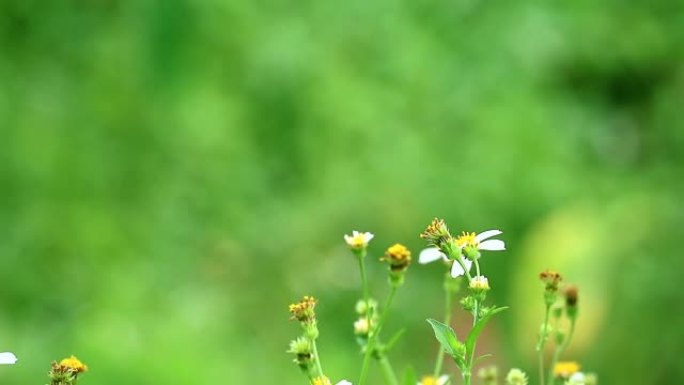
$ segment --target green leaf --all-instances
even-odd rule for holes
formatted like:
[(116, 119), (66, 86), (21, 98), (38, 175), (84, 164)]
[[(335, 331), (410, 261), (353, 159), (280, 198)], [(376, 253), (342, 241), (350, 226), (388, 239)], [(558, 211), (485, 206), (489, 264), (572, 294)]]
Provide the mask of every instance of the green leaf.
[(455, 332), (451, 327), (433, 319), (427, 319), (427, 321), (432, 327), (435, 334), (436, 338), (447, 353), (453, 357), (463, 357), (464, 345), (458, 340)]
[(475, 358), (474, 362), (476, 363), (486, 358), (494, 356), (491, 354), (485, 354), (480, 356), (479, 356)]
[(413, 368), (413, 367), (409, 366), (405, 369), (403, 378), (402, 385), (414, 385), (418, 383), (417, 377)]
[(470, 356), (479, 335), (482, 331), (485, 325), (491, 318), (493, 316), (509, 308), (507, 307), (498, 307), (500, 308), (495, 308), (486, 313), (474, 326), (471, 330), (466, 339), (465, 347), (466, 349), (466, 356)]

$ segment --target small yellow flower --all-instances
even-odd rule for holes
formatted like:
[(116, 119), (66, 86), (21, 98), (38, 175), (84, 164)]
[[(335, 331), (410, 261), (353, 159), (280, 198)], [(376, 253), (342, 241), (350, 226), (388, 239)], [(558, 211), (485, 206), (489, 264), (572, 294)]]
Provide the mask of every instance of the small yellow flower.
[(363, 317), (358, 319), (358, 320), (354, 322), (354, 330), (355, 334), (363, 336), (368, 335), (368, 334), (370, 330), (370, 323), (367, 317)]
[(449, 376), (443, 375), (438, 378), (437, 378), (433, 376), (426, 376), (422, 377), (420, 381), (417, 385), (444, 385), (447, 381)]
[(315, 314), (314, 310), (316, 303), (315, 297), (309, 296), (304, 296), (300, 302), (293, 304), (289, 305), (289, 310), (292, 314), (291, 319), (295, 319), (301, 322), (307, 322), (315, 319)]
[(580, 366), (577, 362), (571, 361), (562, 361), (557, 363), (554, 367), (554, 375), (557, 377), (568, 378), (580, 370)]
[(349, 245), (352, 250), (358, 250), (365, 249), (370, 241), (375, 236), (369, 232), (365, 232), (353, 231), (351, 236), (345, 234), (344, 237), (345, 242)]
[(321, 376), (314, 378), (311, 383), (311, 385), (331, 385), (331, 383), (329, 379), (325, 376)]
[(410, 264), (411, 260), (411, 253), (406, 247), (398, 243), (388, 248), (385, 254), (380, 260), (389, 262), (392, 270), (404, 270)]
[(77, 373), (79, 373), (86, 372), (88, 369), (87, 365), (84, 364), (78, 359), (73, 355), (71, 357), (61, 360), (59, 364), (61, 366), (69, 369)]

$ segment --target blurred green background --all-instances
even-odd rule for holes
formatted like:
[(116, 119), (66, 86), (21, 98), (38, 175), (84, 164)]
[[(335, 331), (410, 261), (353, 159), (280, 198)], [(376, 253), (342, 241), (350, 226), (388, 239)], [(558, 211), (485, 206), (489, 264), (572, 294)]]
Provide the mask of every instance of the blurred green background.
[[(247, 1), (2, 0), (0, 8), (0, 351), (14, 351), (21, 359), (15, 367), (0, 367), (1, 384), (45, 384), (50, 361), (74, 353), (91, 367), (82, 384), (304, 384), (304, 379), (284, 351), (300, 329), (288, 319), (287, 305), (308, 293), (318, 297), (323, 367), (333, 379), (357, 379), (361, 361), (351, 331), (360, 278), (341, 236), (354, 229), (375, 232), (369, 263), (374, 295), (382, 300), (387, 292), (385, 269), (376, 259), (389, 244), (402, 241), (416, 253), (425, 245), (417, 236), (434, 216), (444, 217), (454, 231), (501, 229), (509, 251), (484, 255), (483, 267), (493, 287), (493, 303), (512, 305), (489, 329), (480, 348), (497, 353), (489, 362), (535, 372), (534, 336), (542, 317), (540, 270), (553, 266), (581, 288), (581, 314), (576, 341), (566, 355), (599, 374), (601, 384), (683, 384), (684, 322), (681, 255), (684, 148), (684, 9), (679, 1), (575, 1), (567, 2), (447, 0)], [(442, 318), (441, 266), (411, 266), (386, 329), (388, 334), (406, 325), (408, 331), (391, 355), (397, 370), (411, 363), (419, 373), (430, 372), (437, 345), (424, 318)], [(469, 321), (460, 313), (453, 323)], [(374, 370), (373, 383), (382, 383)]]

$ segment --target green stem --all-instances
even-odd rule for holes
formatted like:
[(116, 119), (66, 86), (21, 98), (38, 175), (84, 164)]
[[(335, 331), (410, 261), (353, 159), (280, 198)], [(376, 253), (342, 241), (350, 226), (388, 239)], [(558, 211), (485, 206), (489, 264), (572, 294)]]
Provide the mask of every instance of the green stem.
[(480, 273), (480, 269), (479, 264), (477, 260), (478, 259), (475, 259), (474, 264), (475, 264), (477, 276), (478, 276), (482, 275)]
[[(444, 324), (449, 326), (451, 317), (451, 301), (452, 303), (451, 295), (451, 291), (449, 288), (445, 288), (445, 309)], [(440, 376), (442, 368), (445, 353), (443, 348), (440, 345), (437, 357), (433, 374), (436, 379)], [(450, 279), (450, 275), (446, 275), (445, 279)]]
[(545, 316), (541, 334), (537, 347), (539, 362), (539, 370), (540, 384), (544, 385), (545, 372), (544, 369), (544, 349), (547, 338), (548, 330), (549, 317), (550, 317), (551, 304), (546, 303)]
[(323, 376), (324, 374), (323, 372), (321, 363), (317, 348), (316, 341), (315, 339), (311, 339), (312, 348), (315, 362), (318, 373), (318, 376)]
[(566, 338), (560, 346), (556, 347), (555, 351), (552, 358), (551, 364), (549, 369), (548, 380), (548, 384), (552, 384), (554, 373), (554, 369), (557, 362), (561, 355), (565, 350), (569, 344), (574, 334), (576, 323), (576, 319), (571, 319), (571, 324), (569, 332)]
[(386, 383), (390, 385), (398, 385), (399, 383), (395, 373), (388, 358), (383, 354), (379, 359), (379, 361)]
[(369, 295), (367, 281), (365, 266), (364, 261), (366, 252), (364, 250), (359, 252), (358, 259), (360, 269), (362, 284), (362, 292), (364, 301), (368, 310), (369, 308)]
[(397, 286), (392, 285), (388, 298), (379, 320), (377, 327), (372, 330), (369, 336), (363, 361), (360, 377), (358, 384), (361, 385), (365, 382), (369, 366), (370, 361), (370, 357), (374, 349), (377, 338), (385, 321), (391, 305), (397, 290)]

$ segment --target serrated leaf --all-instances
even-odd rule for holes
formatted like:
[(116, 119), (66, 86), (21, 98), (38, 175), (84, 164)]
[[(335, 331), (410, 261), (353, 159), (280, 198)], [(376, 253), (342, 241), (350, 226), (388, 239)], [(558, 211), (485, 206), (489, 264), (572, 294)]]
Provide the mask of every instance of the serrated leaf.
[(451, 327), (433, 319), (427, 319), (427, 321), (432, 327), (436, 338), (447, 353), (453, 357), (462, 357), (463, 345), (458, 339), (455, 332)]
[(409, 366), (405, 369), (402, 384), (403, 385), (414, 385), (418, 383), (417, 377), (413, 368), (413, 367)]
[(479, 335), (482, 331), (485, 325), (491, 318), (493, 316), (509, 308), (507, 307), (500, 307), (494, 309), (490, 311), (476, 323), (467, 336), (465, 345), (466, 351), (466, 356), (470, 356), (473, 349), (476, 341)]

